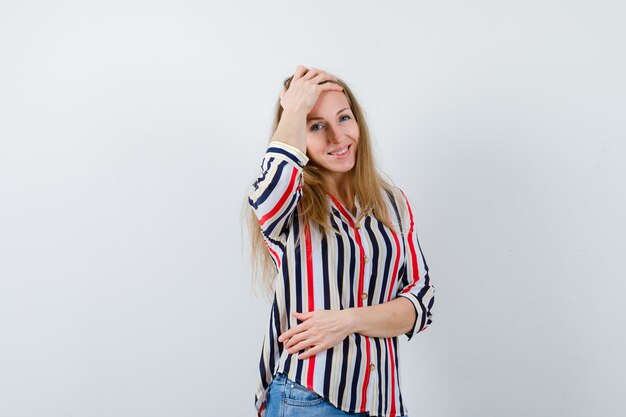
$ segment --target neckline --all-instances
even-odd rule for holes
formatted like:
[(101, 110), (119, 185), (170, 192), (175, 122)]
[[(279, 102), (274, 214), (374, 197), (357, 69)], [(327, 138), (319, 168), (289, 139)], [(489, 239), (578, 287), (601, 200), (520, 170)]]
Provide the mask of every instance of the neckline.
[(345, 208), (333, 194), (327, 193), (331, 201), (334, 205), (339, 211), (349, 222), (352, 227), (355, 224), (361, 211), (361, 208), (357, 197), (355, 195), (354, 201), (356, 212), (356, 214), (354, 214)]

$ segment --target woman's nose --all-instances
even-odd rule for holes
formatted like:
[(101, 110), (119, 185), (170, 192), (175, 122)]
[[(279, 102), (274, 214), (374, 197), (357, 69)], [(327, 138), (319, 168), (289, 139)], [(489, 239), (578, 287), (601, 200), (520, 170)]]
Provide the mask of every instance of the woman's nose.
[(338, 142), (341, 136), (340, 137), (340, 132), (338, 128), (334, 126), (329, 126), (328, 131), (327, 138), (329, 142)]

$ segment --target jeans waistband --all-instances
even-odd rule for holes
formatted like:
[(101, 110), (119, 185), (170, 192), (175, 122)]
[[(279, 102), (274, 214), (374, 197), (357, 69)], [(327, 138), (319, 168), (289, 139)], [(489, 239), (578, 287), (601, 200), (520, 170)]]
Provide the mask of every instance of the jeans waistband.
[(287, 379), (286, 375), (282, 373), (278, 372), (280, 373), (275, 374), (273, 379), (273, 383), (274, 382), (278, 384), (285, 384)]

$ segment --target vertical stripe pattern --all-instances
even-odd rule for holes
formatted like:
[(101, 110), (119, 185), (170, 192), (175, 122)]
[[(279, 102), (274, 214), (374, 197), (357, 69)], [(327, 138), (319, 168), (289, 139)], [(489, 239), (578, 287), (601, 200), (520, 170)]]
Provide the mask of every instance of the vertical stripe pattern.
[(431, 324), (435, 290), (430, 281), (427, 265), (415, 230), (414, 212), (407, 197), (400, 189), (382, 190), (394, 227), (390, 229), (369, 213), (362, 213), (359, 201), (355, 201), (357, 214), (350, 213), (332, 194), (327, 196), (329, 220), (334, 232), (326, 235), (315, 225), (305, 224), (299, 215), (303, 181), (302, 171), (309, 159), (301, 150), (282, 142), (272, 140), (261, 163), (261, 173), (249, 189), (248, 201), (257, 216), (266, 246), (276, 267), (275, 291), (267, 329), (263, 339), (255, 400), (255, 404), (259, 417), (265, 417), (267, 389), (276, 373), (280, 372), (324, 397), (336, 407), (347, 412), (367, 412), (372, 416), (392, 417), (405, 415), (408, 411), (403, 403), (399, 378), (398, 337), (378, 338), (352, 334), (335, 346), (304, 361), (286, 351), (277, 339), (284, 331), (300, 323), (292, 313), (328, 309), (356, 308), (388, 302), (398, 297), (406, 297), (415, 307), (416, 317), (412, 330), (405, 334), (408, 340)]

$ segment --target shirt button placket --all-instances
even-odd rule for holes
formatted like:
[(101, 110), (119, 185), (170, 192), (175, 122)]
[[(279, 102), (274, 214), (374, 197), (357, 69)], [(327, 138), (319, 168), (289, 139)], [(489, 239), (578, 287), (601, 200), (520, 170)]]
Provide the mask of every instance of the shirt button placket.
[[(367, 303), (368, 296), (367, 292), (363, 292), (360, 294), (361, 300), (364, 302), (361, 304), (366, 305)], [(354, 223), (353, 227), (355, 231), (356, 234), (359, 235), (359, 229), (361, 228), (361, 224), (360, 222), (358, 223)], [(369, 262), (369, 257), (366, 254), (362, 259), (364, 269), (366, 264)]]

